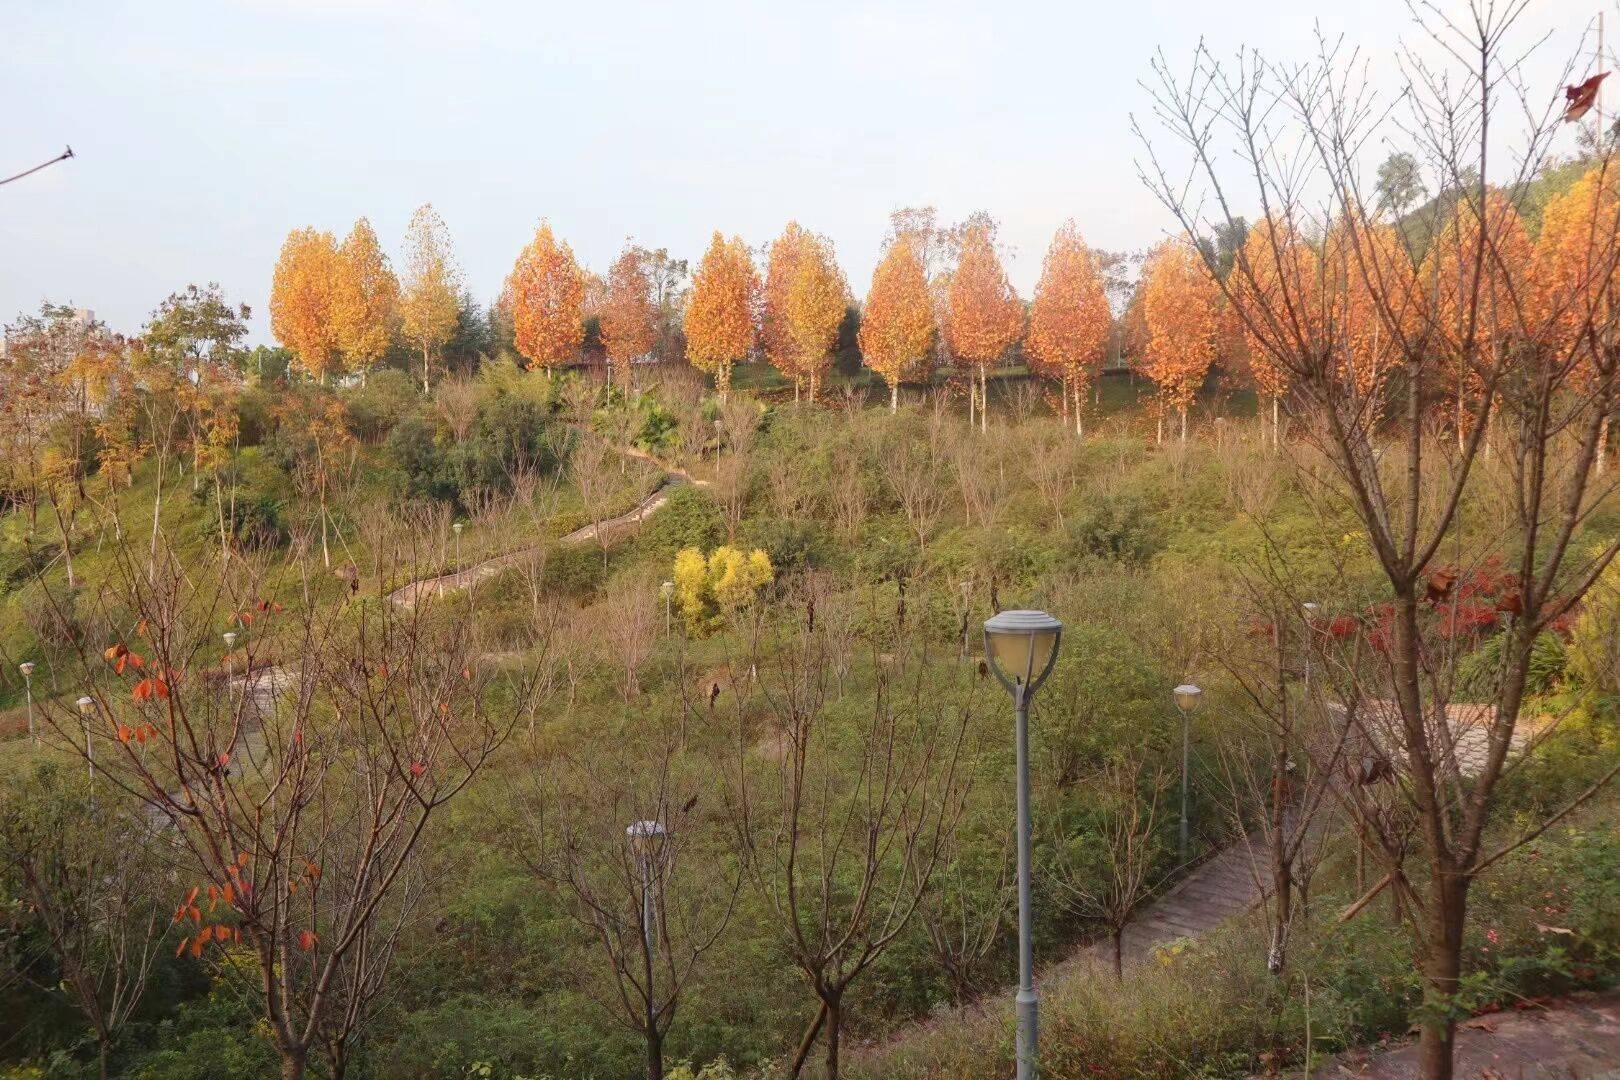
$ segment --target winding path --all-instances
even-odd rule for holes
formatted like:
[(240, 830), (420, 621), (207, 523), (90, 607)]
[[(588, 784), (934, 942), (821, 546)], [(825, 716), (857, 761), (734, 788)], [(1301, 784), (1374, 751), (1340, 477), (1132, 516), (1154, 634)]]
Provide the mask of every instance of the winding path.
[[(665, 471), (655, 488), (631, 510), (611, 518), (579, 528), (558, 538), (555, 543), (571, 546), (595, 541), (602, 536), (604, 544), (634, 531), (650, 516), (665, 505), (674, 489), (685, 484), (704, 486), (707, 482), (695, 479), (684, 470), (665, 464), (649, 453), (635, 448), (614, 447), (621, 454), (657, 465)], [(500, 555), (453, 572), (412, 581), (388, 593), (388, 599), (399, 606), (412, 607), (424, 596), (442, 596), (445, 592), (466, 589), (522, 563), (541, 548), (530, 546)]]

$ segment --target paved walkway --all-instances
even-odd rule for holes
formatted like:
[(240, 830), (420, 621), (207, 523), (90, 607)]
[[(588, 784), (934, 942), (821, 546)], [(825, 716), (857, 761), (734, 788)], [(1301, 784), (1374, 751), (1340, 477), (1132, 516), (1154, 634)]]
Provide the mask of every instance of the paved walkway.
[[(574, 545), (595, 541), (600, 537), (609, 543), (639, 528), (642, 522), (665, 504), (674, 488), (682, 484), (705, 485), (705, 481), (695, 480), (683, 470), (662, 465), (649, 453), (633, 448), (615, 448), (627, 456), (658, 464), (666, 470), (657, 487), (632, 509), (615, 517), (577, 529), (560, 537), (556, 542), (562, 545)], [(389, 600), (400, 606), (413, 607), (420, 599), (469, 588), (507, 569), (521, 565), (540, 548), (527, 548), (494, 557), (459, 571), (411, 582), (389, 593)]]
[[(1455, 1077), (1486, 1080), (1566, 1080), (1573, 1078), (1620, 1080), (1620, 992), (1602, 995), (1564, 999), (1540, 1008), (1483, 1015), (1464, 1022), (1457, 1031)], [(1358, 1049), (1341, 1054), (1311, 1075), (1322, 1080), (1404, 1080), (1418, 1076), (1416, 1041), (1385, 1050)]]
[[(1199, 936), (1229, 919), (1255, 907), (1263, 897), (1255, 870), (1264, 868), (1266, 853), (1256, 845), (1251, 853), (1250, 844), (1239, 841), (1202, 863), (1162, 896), (1141, 910), (1122, 936), (1123, 965), (1128, 968), (1148, 958), (1154, 948), (1174, 939)], [(1045, 970), (1044, 978), (1081, 964), (1092, 964), (1112, 968), (1112, 943), (1105, 937)]]

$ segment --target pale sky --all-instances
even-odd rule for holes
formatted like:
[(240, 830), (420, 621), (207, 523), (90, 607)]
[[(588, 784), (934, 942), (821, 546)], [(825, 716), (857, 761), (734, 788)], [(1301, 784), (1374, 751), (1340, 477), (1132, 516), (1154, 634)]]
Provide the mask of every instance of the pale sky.
[[(1137, 179), (1130, 113), (1148, 118), (1144, 80), (1155, 48), (1182, 65), (1201, 36), (1217, 54), (1252, 46), (1277, 59), (1309, 59), (1316, 27), (1355, 43), (1387, 72), (1396, 47), (1417, 34), (1401, 1), (1235, 0), (1220, 4), (1145, 0), (1075, 3), (678, 3), (548, 2), (454, 3), (449, 0), (216, 0), (212, 2), (0, 0), (0, 175), (9, 175), (72, 146), (79, 157), (0, 189), (0, 322), (47, 299), (92, 308), (118, 331), (136, 332), (160, 300), (190, 282), (216, 281), (255, 310), (253, 341), (269, 341), (266, 300), (274, 261), (287, 230), (307, 223), (341, 235), (364, 214), (394, 257), (412, 209), (431, 200), (447, 223), (469, 286), (486, 303), (544, 216), (588, 266), (603, 272), (627, 237), (696, 261), (716, 227), (762, 246), (791, 218), (832, 238), (855, 293), (864, 296), (891, 210), (931, 203), (948, 222), (985, 208), (1000, 220), (1014, 284), (1027, 297), (1053, 231), (1071, 216), (1094, 247), (1145, 248), (1173, 224)], [(1519, 39), (1552, 33), (1529, 70), (1553, 82), (1598, 8), (1575, 0), (1533, 0)]]

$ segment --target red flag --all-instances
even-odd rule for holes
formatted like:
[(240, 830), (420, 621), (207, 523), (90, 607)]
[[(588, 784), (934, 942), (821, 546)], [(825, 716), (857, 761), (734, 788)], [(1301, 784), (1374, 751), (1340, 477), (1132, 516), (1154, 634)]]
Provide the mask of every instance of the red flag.
[(1609, 73), (1602, 72), (1592, 76), (1577, 86), (1566, 86), (1564, 90), (1566, 97), (1566, 108), (1563, 116), (1563, 120), (1572, 122), (1580, 119), (1595, 105), (1599, 86)]

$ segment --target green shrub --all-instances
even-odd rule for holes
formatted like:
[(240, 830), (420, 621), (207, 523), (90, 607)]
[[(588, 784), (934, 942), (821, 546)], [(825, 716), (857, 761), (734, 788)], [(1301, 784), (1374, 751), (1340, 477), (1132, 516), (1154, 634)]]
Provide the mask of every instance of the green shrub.
[(366, 442), (375, 442), (381, 439), (417, 406), (421, 399), (416, 380), (404, 371), (392, 368), (382, 368), (371, 373), (363, 386), (354, 388), (346, 397), (345, 403), (351, 429), (356, 437)]
[(662, 557), (669, 557), (681, 549), (694, 546), (706, 551), (719, 544), (725, 533), (722, 512), (711, 497), (695, 486), (684, 484), (672, 488), (664, 505), (647, 520), (642, 532), (642, 544)]
[(1142, 496), (1133, 492), (1120, 494), (1099, 494), (1088, 500), (1080, 514), (1068, 525), (1069, 544), (1081, 554), (1129, 563), (1144, 563), (1164, 548), (1164, 540), (1156, 523), (1153, 509)]

